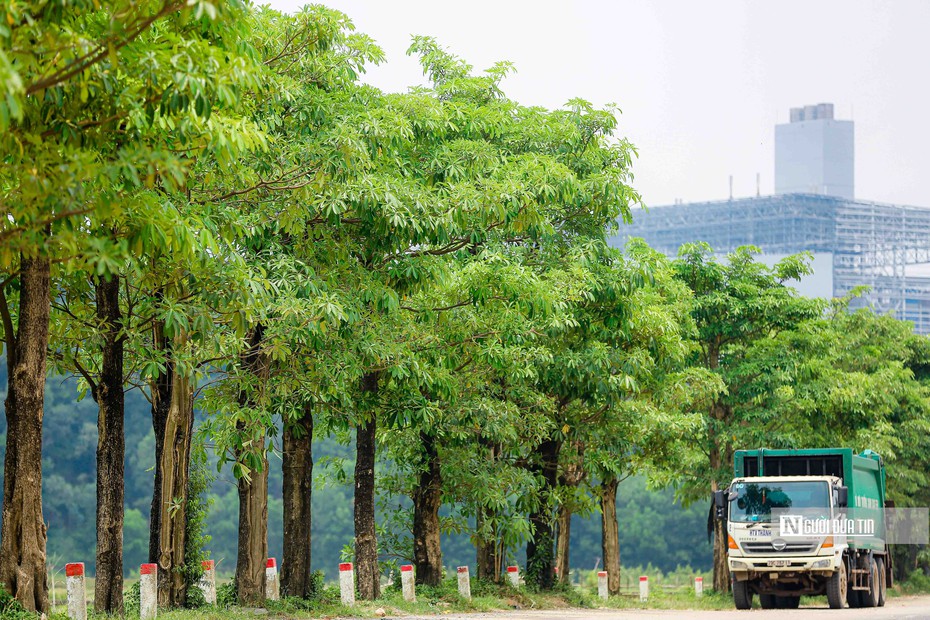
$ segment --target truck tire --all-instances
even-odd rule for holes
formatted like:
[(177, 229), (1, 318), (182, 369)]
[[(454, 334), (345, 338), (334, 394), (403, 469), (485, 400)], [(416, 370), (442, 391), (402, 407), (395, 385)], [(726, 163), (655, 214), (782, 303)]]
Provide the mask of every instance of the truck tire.
[(885, 606), (886, 599), (887, 577), (885, 565), (885, 561), (883, 557), (878, 557), (877, 560), (879, 575), (880, 588), (878, 606), (881, 607)]
[(826, 590), (828, 602), (831, 609), (840, 609), (844, 608), (846, 604), (847, 584), (847, 576), (845, 562), (840, 562), (838, 569), (833, 574), (828, 581)]
[(752, 608), (753, 592), (750, 590), (748, 581), (739, 581), (733, 579), (732, 584), (732, 588), (734, 603), (737, 610), (748, 610)]
[(760, 594), (759, 597), (760, 601), (760, 605), (762, 609), (776, 609), (778, 606), (778, 599), (775, 595), (769, 594)]
[(776, 599), (776, 607), (780, 609), (795, 609), (799, 608), (800, 600), (800, 596), (777, 596)]
[(874, 557), (870, 557), (869, 562), (870, 589), (867, 591), (860, 591), (860, 603), (862, 607), (876, 607), (879, 605), (880, 591), (881, 590), (880, 577), (876, 560)]

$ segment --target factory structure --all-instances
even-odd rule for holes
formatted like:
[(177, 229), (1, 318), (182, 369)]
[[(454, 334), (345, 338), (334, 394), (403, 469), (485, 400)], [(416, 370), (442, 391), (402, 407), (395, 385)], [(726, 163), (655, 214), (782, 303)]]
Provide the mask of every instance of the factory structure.
[(772, 264), (784, 256), (803, 251), (813, 252), (813, 274), (796, 286), (805, 296), (842, 297), (859, 285), (871, 287), (852, 307), (870, 306), (878, 313), (893, 313), (895, 317), (913, 322), (916, 333), (930, 334), (930, 208), (885, 204), (855, 199), (853, 121), (835, 119), (832, 103), (791, 109), (789, 123), (775, 125), (775, 195), (671, 205), (634, 213), (634, 223), (624, 226), (612, 242), (621, 247), (628, 237), (643, 237), (652, 248), (674, 257), (683, 243), (705, 241), (720, 255), (744, 245), (756, 245), (762, 252), (761, 260)]

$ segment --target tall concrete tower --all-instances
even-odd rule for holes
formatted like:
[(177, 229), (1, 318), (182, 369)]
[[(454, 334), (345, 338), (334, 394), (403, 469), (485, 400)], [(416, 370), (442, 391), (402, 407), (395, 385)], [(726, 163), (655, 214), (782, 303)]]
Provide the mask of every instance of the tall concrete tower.
[(798, 193), (822, 194), (850, 199), (854, 199), (854, 127), (852, 121), (834, 119), (834, 106), (830, 102), (790, 109), (790, 123), (775, 125), (775, 194)]

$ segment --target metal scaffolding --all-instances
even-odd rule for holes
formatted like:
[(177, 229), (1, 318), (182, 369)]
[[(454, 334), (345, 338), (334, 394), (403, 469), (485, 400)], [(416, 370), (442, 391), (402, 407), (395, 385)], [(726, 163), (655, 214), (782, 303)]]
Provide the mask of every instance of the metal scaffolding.
[[(628, 237), (643, 237), (653, 248), (673, 257), (683, 243), (706, 241), (716, 252), (725, 253), (744, 245), (756, 245), (765, 254), (788, 254), (804, 251), (832, 254), (833, 297), (843, 296), (857, 286), (866, 285), (871, 289), (856, 305), (869, 306), (879, 313), (893, 312), (896, 317), (913, 322), (916, 333), (930, 333), (930, 209), (861, 201), (814, 194), (782, 194), (772, 196), (656, 207), (646, 212), (635, 213), (633, 225), (621, 226), (620, 234), (612, 241), (621, 246)], [(921, 265), (927, 266), (926, 274), (916, 273)]]

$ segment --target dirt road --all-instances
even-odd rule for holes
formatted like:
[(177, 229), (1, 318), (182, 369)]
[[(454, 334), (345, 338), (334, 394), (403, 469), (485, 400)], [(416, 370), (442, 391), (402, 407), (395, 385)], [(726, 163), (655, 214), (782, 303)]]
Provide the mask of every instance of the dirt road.
[(930, 596), (890, 598), (884, 608), (831, 610), (824, 605), (805, 607), (795, 610), (768, 610), (754, 609), (749, 611), (665, 610), (568, 610), (526, 611), (474, 614), (453, 614), (437, 616), (405, 617), (404, 620), (435, 620), (439, 618), (447, 620), (643, 620), (677, 618), (681, 620), (711, 620), (724, 619), (733, 620), (751, 618), (762, 620), (799, 620), (803, 618), (812, 618), (822, 620), (930, 620)]

